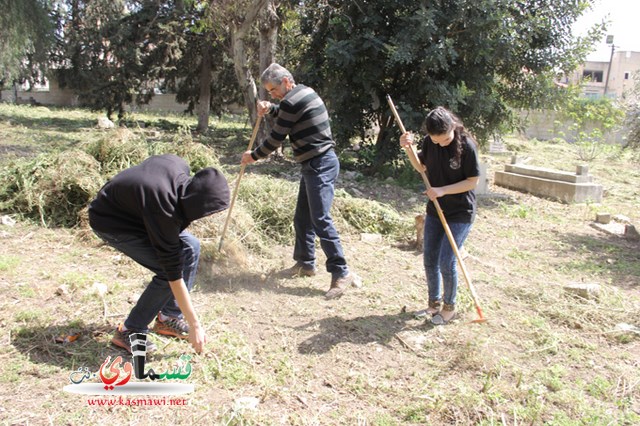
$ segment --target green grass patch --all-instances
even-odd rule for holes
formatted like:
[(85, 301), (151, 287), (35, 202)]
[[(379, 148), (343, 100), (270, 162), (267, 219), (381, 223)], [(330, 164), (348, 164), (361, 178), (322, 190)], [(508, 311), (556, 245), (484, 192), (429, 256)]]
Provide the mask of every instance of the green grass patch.
[(236, 334), (229, 332), (224, 332), (211, 343), (217, 348), (215, 360), (207, 362), (206, 371), (215, 380), (221, 383), (226, 387), (233, 388), (244, 385), (257, 383), (257, 376), (254, 366), (252, 349), (242, 337)]
[(0, 272), (4, 272), (11, 273), (17, 269), (20, 264), (20, 259), (18, 256), (8, 255), (0, 255)]

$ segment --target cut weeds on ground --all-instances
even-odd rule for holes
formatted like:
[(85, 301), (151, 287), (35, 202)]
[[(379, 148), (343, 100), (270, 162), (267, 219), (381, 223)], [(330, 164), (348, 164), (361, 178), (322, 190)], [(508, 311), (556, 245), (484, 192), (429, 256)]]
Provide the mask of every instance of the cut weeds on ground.
[[(339, 301), (324, 300), (331, 276), (322, 270), (314, 277), (286, 279), (279, 271), (292, 265), (292, 217), (298, 168), (287, 161), (276, 160), (247, 167), (225, 242), (225, 254), (217, 250), (225, 213), (194, 224), (193, 230), (203, 241), (204, 257), (193, 299), (210, 338), (205, 355), (193, 355), (188, 343), (153, 335), (160, 350), (149, 362), (157, 372), (170, 370), (183, 353), (191, 355), (193, 392), (182, 396), (187, 405), (167, 405), (98, 406), (91, 397), (63, 392), (71, 373), (84, 366), (96, 371), (108, 356), (127, 355), (108, 344), (114, 328), (126, 315), (151, 274), (93, 238), (83, 219), (82, 199), (95, 189), (89, 185), (71, 185), (70, 179), (92, 177), (57, 174), (39, 153), (55, 158), (72, 149), (88, 153), (75, 156), (104, 180), (112, 170), (89, 149), (107, 141), (120, 143), (112, 154), (131, 152), (124, 143), (138, 144), (144, 155), (163, 150), (181, 150), (195, 169), (202, 163), (218, 164), (233, 184), (239, 170), (239, 155), (245, 148), (252, 129), (243, 118), (225, 117), (205, 136), (153, 128), (154, 116), (135, 117), (150, 124), (143, 129), (103, 131), (92, 128), (96, 116), (86, 112), (0, 105), (1, 198), (4, 221), (0, 228), (0, 284), (3, 333), (0, 348), (0, 425), (147, 423), (246, 425), (530, 425), (630, 425), (640, 423), (640, 338), (620, 325), (640, 326), (640, 252), (638, 244), (590, 227), (596, 213), (604, 211), (628, 216), (632, 223), (640, 224), (640, 173), (632, 154), (619, 150), (590, 164), (590, 172), (607, 190), (603, 204), (566, 205), (489, 185), (492, 195), (481, 197), (477, 221), (465, 246), (467, 264), (489, 322), (469, 325), (476, 312), (463, 282), (459, 283), (460, 320), (437, 328), (414, 318), (413, 312), (425, 307), (426, 294), (421, 256), (413, 247), (413, 217), (424, 209), (419, 187), (408, 189), (343, 170), (334, 212), (351, 266), (365, 279), (362, 289), (350, 289)], [(541, 166), (563, 157), (568, 170), (575, 169), (575, 153), (569, 144), (512, 139), (506, 143)], [(55, 197), (32, 197), (5, 182), (14, 175), (40, 189), (38, 176), (63, 176)], [(567, 292), (563, 286), (573, 283), (600, 284), (599, 298), (584, 299)], [(483, 155), (490, 172), (501, 169), (507, 158)], [(54, 211), (67, 218), (65, 211), (79, 215), (72, 227), (49, 216)], [(16, 163), (27, 161), (34, 173), (13, 175)], [(61, 209), (50, 208), (49, 199), (70, 201)], [(55, 343), (58, 336), (80, 336), (70, 343)], [(380, 240), (361, 239), (361, 233), (381, 233)], [(164, 117), (184, 127), (185, 118)]]

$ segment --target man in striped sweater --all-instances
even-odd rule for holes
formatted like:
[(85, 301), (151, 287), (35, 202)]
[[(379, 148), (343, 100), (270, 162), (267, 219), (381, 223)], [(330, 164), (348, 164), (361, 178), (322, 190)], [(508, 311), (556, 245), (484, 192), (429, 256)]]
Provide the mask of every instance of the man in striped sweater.
[(297, 263), (290, 269), (295, 275), (312, 276), (316, 274), (315, 237), (319, 238), (321, 247), (326, 256), (326, 269), (332, 276), (330, 289), (325, 295), (327, 299), (333, 299), (341, 296), (350, 284), (359, 288), (361, 284), (361, 278), (348, 268), (338, 233), (331, 218), (330, 211), (334, 196), (334, 185), (339, 173), (340, 164), (334, 149), (335, 145), (330, 128), (328, 112), (323, 101), (314, 90), (301, 84), (296, 84), (290, 72), (279, 64), (273, 63), (262, 73), (261, 82), (272, 98), (280, 100), (278, 105), (265, 101), (259, 101), (257, 107), (259, 116), (269, 114), (275, 117), (275, 123), (269, 137), (252, 151), (246, 151), (242, 157), (241, 164), (250, 164), (266, 157), (281, 146), (288, 135), (291, 143), (295, 161), (301, 164), (301, 178), (294, 220), (294, 226), (296, 235), (293, 258)]

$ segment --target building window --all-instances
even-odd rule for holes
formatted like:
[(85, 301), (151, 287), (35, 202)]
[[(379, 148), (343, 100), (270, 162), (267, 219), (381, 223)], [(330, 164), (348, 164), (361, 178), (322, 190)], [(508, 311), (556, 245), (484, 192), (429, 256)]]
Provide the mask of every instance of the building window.
[(584, 70), (583, 73), (583, 79), (588, 79), (592, 82), (596, 82), (600, 83), (603, 82), (603, 71)]

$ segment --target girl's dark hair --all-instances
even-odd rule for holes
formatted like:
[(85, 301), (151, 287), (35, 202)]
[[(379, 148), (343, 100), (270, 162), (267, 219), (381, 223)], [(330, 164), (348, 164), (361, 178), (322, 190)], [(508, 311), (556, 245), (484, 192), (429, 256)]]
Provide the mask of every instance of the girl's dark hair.
[(454, 132), (454, 137), (452, 143), (455, 150), (455, 159), (459, 162), (461, 158), (463, 150), (462, 138), (465, 137), (477, 145), (476, 141), (465, 128), (460, 118), (456, 115), (442, 106), (439, 106), (429, 112), (426, 118), (424, 127), (429, 135), (440, 135), (445, 134), (453, 130)]

